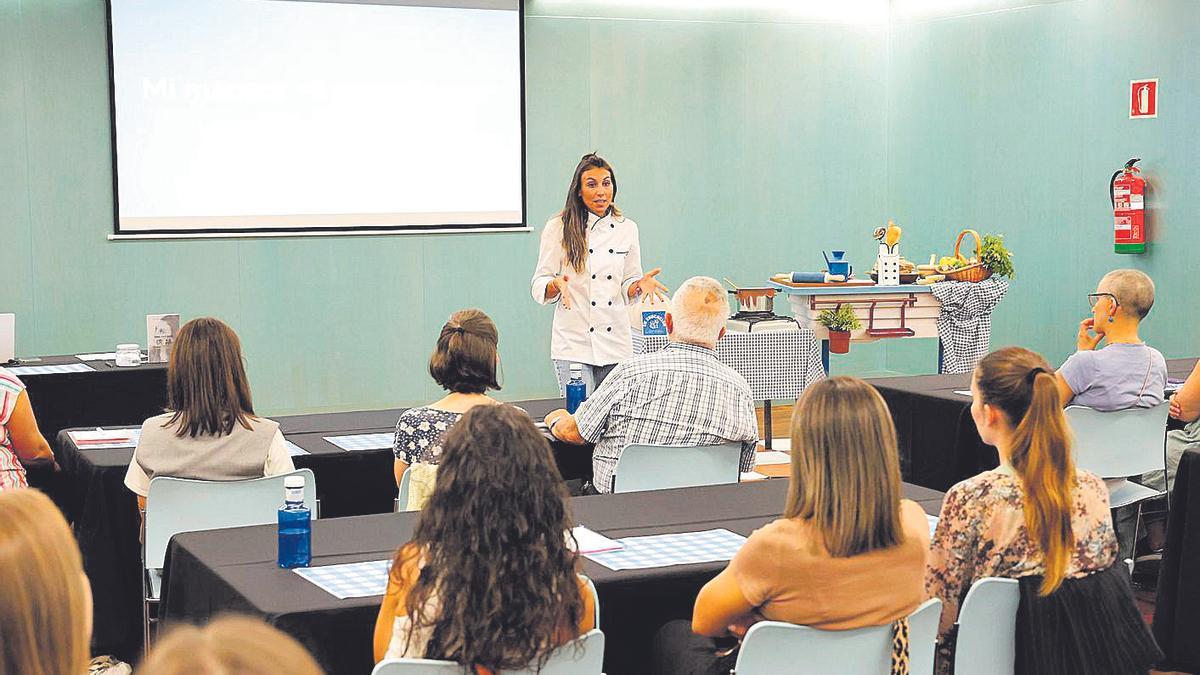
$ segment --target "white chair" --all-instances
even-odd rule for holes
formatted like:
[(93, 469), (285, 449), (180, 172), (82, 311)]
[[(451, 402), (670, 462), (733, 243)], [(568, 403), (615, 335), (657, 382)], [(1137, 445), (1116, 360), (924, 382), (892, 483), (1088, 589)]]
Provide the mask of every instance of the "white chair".
[(394, 512), (408, 512), (407, 506), (408, 502), (409, 488), (411, 480), (411, 475), (407, 467), (401, 477), (398, 489), (398, 496), (396, 498)]
[(1133, 536), (1135, 545), (1141, 520), (1141, 502), (1167, 494), (1131, 481), (1127, 478), (1156, 470), (1166, 470), (1166, 428), (1169, 409), (1169, 401), (1150, 408), (1133, 408), (1111, 412), (1102, 412), (1083, 406), (1068, 406), (1064, 412), (1075, 436), (1076, 465), (1105, 479), (1109, 487), (1110, 505), (1114, 509), (1138, 503), (1138, 513)]
[[(540, 675), (600, 675), (602, 671), (604, 651), (604, 635), (599, 629), (593, 629), (584, 635), (554, 651), (544, 667), (540, 670)], [(464, 671), (462, 665), (450, 661), (402, 658), (400, 659), (386, 659), (377, 664), (373, 670), (371, 675), (461, 675)], [(501, 671), (496, 675), (532, 675), (539, 672), (531, 667), (525, 670), (513, 671)]]
[(1019, 583), (1016, 579), (984, 578), (975, 582), (969, 590), (961, 605), (958, 618), (958, 629), (955, 650), (955, 672), (967, 675), (1013, 675), (1015, 662), (1015, 631), (1017, 611), (1019, 602)]
[(304, 504), (317, 516), (316, 483), (312, 469), (299, 469), (286, 474), (241, 481), (206, 481), (156, 476), (149, 484), (144, 520), (143, 545), (144, 648), (150, 648), (151, 626), (158, 619), (151, 616), (151, 608), (157, 606), (161, 591), (162, 571), (169, 542), (174, 535), (187, 532), (276, 523), (278, 511), (285, 499), (284, 479), (290, 476), (302, 476), (305, 480)]
[(738, 441), (720, 445), (689, 447), (676, 447), (641, 445), (630, 445), (623, 450), (618, 460), (612, 481), (612, 492), (619, 493), (735, 483), (739, 482), (742, 445)]
[[(890, 672), (892, 646), (892, 629), (890, 625), (839, 631), (830, 631), (776, 621), (764, 621), (751, 626), (742, 642), (733, 672), (739, 675), (775, 675), (779, 673), (826, 675), (855, 675)], [(930, 675), (933, 671), (935, 645), (942, 604), (937, 598), (926, 601), (909, 616), (909, 672), (913, 675)]]

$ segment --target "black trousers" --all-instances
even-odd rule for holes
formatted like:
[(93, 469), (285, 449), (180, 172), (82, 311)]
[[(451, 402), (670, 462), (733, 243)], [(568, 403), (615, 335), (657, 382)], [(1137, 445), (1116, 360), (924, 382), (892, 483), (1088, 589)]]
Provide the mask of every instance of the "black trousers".
[(655, 636), (652, 648), (654, 675), (728, 675), (736, 660), (736, 652), (727, 656), (718, 656), (716, 652), (726, 650), (736, 645), (736, 641), (732, 638), (714, 639), (692, 633), (690, 620), (675, 620), (664, 625)]

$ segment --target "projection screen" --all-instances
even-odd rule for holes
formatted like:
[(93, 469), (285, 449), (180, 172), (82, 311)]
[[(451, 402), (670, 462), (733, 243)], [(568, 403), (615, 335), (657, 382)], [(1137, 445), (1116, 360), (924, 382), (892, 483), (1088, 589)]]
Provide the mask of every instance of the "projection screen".
[(525, 227), (522, 7), (520, 0), (109, 0), (116, 236), (247, 235), (509, 229)]

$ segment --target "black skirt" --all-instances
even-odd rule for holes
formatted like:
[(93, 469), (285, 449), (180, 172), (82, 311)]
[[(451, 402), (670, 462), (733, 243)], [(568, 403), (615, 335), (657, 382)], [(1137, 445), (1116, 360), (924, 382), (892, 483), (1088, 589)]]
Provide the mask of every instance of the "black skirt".
[(1017, 615), (1015, 643), (1015, 675), (1143, 675), (1163, 657), (1136, 605), (1125, 566), (1116, 563), (1107, 569), (1079, 579), (1067, 579), (1050, 596), (1042, 597), (1037, 594), (1042, 580), (1039, 575), (1019, 578), (1020, 598)]

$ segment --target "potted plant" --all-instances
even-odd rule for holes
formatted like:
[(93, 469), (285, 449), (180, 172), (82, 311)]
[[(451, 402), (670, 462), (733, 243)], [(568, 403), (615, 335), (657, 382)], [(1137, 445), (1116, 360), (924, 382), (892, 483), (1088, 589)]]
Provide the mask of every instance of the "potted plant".
[(849, 349), (851, 331), (861, 328), (861, 324), (851, 305), (840, 305), (835, 308), (822, 310), (818, 315), (817, 322), (826, 328), (829, 334), (829, 347), (831, 353), (842, 354), (848, 353)]
[(1014, 278), (1015, 272), (1012, 262), (1012, 254), (1005, 246), (1003, 242), (1003, 235), (988, 234), (984, 236), (979, 254), (979, 261), (996, 275), (1001, 277)]

